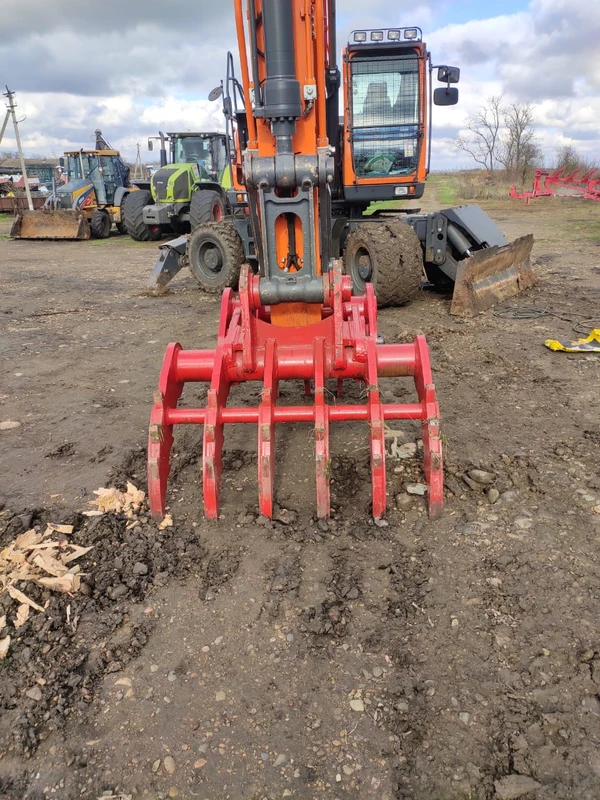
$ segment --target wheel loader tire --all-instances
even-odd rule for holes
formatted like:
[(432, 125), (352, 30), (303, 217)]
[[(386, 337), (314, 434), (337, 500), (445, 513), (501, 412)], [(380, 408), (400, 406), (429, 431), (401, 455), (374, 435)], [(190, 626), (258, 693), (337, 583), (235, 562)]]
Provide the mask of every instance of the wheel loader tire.
[(404, 222), (393, 220), (379, 223), (369, 222), (360, 223), (348, 234), (344, 255), (344, 272), (352, 277), (353, 295), (364, 295), (366, 282), (372, 282), (379, 307), (392, 306), (400, 306), (408, 303), (419, 290), (423, 275), (423, 255), (420, 241), (412, 228)]
[(117, 222), (116, 225), (117, 230), (121, 235), (125, 235), (128, 233), (127, 228), (124, 221), (124, 207), (125, 201), (128, 195), (127, 194), (121, 199), (120, 212), (120, 222)]
[(189, 239), (186, 253), (192, 273), (203, 290), (209, 293), (220, 293), (227, 287), (235, 288), (238, 284), (240, 269), (245, 260), (243, 244), (233, 222), (226, 220), (221, 222), (211, 222), (200, 225), (193, 230)]
[(100, 239), (105, 239), (109, 237), (112, 224), (109, 214), (104, 210), (97, 209), (92, 214), (90, 221), (91, 234), (93, 238)]
[(192, 196), (190, 206), (190, 224), (192, 232), (199, 225), (211, 222), (220, 222), (224, 217), (226, 212), (223, 198), (217, 191), (198, 189)]
[(148, 241), (153, 240), (150, 234), (150, 230), (143, 220), (143, 208), (152, 203), (152, 197), (150, 192), (146, 190), (137, 190), (129, 193), (124, 199), (123, 204), (122, 220), (125, 226), (127, 232), (131, 238), (137, 241)]

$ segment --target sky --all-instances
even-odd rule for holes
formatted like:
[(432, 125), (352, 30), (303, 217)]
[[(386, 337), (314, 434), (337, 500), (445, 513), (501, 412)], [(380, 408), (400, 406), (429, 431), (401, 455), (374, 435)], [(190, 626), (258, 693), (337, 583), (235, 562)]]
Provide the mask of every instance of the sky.
[[(0, 43), (0, 83), (16, 91), (22, 141), (26, 155), (59, 155), (66, 149), (92, 146), (93, 131), (99, 126), (110, 143), (133, 161), (137, 143), (142, 144), (142, 159), (153, 160), (146, 148), (146, 138), (160, 130), (222, 129), (223, 121), (220, 102), (208, 102), (208, 93), (223, 77), (228, 49), (237, 52), (231, 0), (103, 0), (102, 5), (75, 0), (2, 0), (2, 37)], [(434, 109), (432, 169), (472, 166), (467, 156), (456, 153), (453, 140), (465, 130), (466, 123), (488, 97), (501, 94), (507, 102), (532, 102), (536, 132), (547, 166), (552, 164), (558, 148), (571, 143), (587, 160), (600, 160), (600, 0), (369, 0), (338, 0), (338, 42), (341, 47), (351, 29), (419, 25), (435, 62), (461, 67), (460, 97), (458, 106)], [(9, 128), (0, 151), (16, 147)]]

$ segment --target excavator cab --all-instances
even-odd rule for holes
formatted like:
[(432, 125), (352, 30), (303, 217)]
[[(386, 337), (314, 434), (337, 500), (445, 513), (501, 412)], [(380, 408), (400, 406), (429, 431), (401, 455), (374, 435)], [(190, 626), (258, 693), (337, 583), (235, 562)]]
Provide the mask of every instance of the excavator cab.
[(427, 98), (425, 92), (427, 53), (418, 28), (383, 31), (354, 31), (344, 54), (344, 80), (347, 113), (344, 120), (343, 188), (345, 201), (366, 208), (373, 199), (418, 198), (423, 194), (426, 171), (426, 150)]

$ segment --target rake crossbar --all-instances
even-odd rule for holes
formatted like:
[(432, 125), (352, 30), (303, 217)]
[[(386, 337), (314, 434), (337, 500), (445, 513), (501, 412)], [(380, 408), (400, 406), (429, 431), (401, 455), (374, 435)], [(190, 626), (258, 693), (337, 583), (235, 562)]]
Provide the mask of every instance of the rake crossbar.
[[(258, 425), (258, 468), (259, 506), (262, 514), (272, 518), (275, 450), (275, 427), (277, 423), (301, 422), (314, 424), (318, 517), (328, 517), (330, 512), (330, 480), (329, 422), (364, 421), (369, 423), (372, 483), (372, 513), (377, 520), (386, 510), (385, 420), (421, 420), (430, 516), (439, 516), (443, 503), (443, 471), (438, 409), (425, 337), (417, 336), (411, 344), (377, 344), (377, 304), (370, 283), (364, 297), (352, 297), (350, 279), (342, 276), (339, 262), (334, 262), (334, 267), (325, 279), (325, 305), (320, 323), (290, 328), (271, 325), (269, 309), (261, 307), (257, 297), (256, 277), (245, 266), (241, 271), (239, 300), (228, 290), (223, 294), (217, 348), (213, 351), (185, 351), (175, 342), (167, 348), (152, 412), (149, 435), (148, 470), (150, 507), (154, 514), (164, 514), (174, 424), (203, 424), (203, 490), (206, 517), (217, 518), (225, 423), (252, 423)], [(407, 404), (381, 402), (379, 377), (413, 377), (419, 402)], [(366, 384), (366, 402), (352, 406), (327, 403), (326, 380), (336, 379), (339, 397), (346, 379), (358, 380)], [(261, 402), (257, 407), (226, 407), (231, 386), (252, 381), (262, 383)], [(301, 380), (306, 394), (314, 397), (312, 406), (277, 406), (279, 381)], [(189, 382), (209, 383), (206, 408), (177, 408), (185, 383)]]

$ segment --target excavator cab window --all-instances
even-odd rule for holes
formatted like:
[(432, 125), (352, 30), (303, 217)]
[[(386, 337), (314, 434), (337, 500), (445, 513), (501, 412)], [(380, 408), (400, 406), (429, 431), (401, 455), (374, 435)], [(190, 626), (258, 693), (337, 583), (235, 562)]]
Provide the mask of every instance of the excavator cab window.
[(351, 62), (352, 138), (354, 169), (357, 178), (369, 178), (410, 174), (417, 169), (419, 134), (419, 63), (417, 58), (408, 56), (371, 59), (353, 58)]

